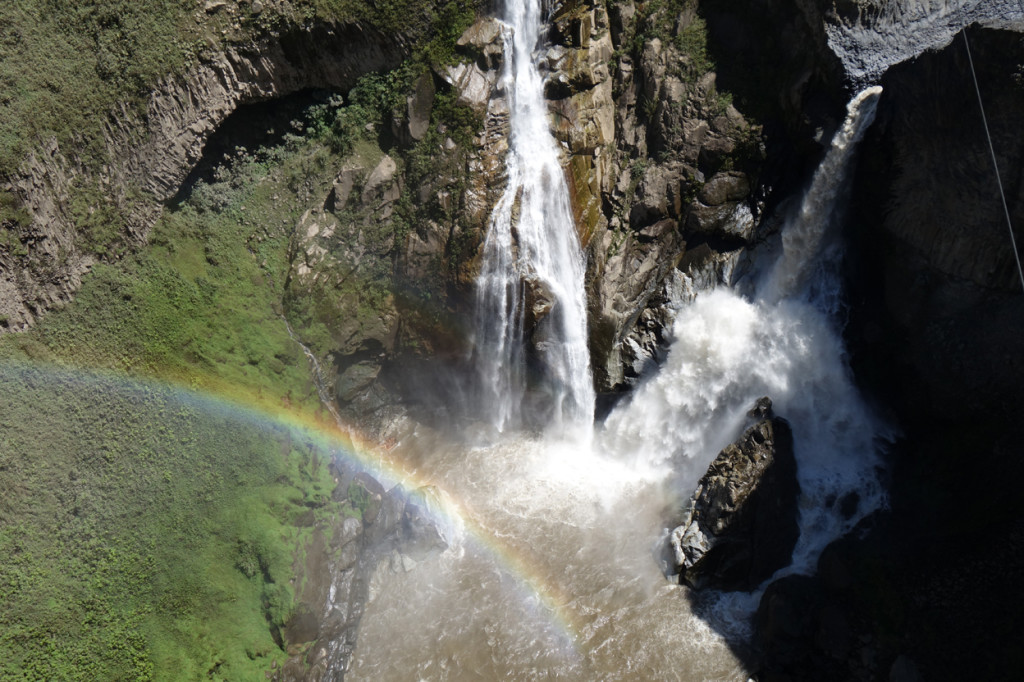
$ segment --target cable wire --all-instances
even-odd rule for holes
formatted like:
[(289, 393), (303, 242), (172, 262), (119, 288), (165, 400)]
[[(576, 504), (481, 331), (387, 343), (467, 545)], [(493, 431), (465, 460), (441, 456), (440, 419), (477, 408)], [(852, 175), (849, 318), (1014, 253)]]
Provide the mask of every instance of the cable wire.
[(992, 140), (983, 104), (967, 34), (967, 26), (962, 32), (976, 94), (996, 177), (1009, 231), (1010, 239), (1016, 261), (1016, 263), (1022, 286), (1024, 291), (1024, 268), (1022, 268), (1021, 261), (1012, 227), (1012, 223), (1005, 195)]

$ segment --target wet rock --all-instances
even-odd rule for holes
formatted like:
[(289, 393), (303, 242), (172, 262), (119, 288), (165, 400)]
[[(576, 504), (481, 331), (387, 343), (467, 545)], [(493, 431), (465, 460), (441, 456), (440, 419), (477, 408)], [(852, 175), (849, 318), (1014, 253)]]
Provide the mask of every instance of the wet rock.
[(776, 571), (788, 564), (799, 533), (797, 503), (799, 487), (789, 425), (779, 417), (761, 421), (747, 429), (736, 443), (726, 447), (711, 464), (699, 483), (683, 516), (683, 523), (671, 532), (670, 540), (681, 581), (697, 588), (711, 587), (729, 590), (752, 590)]
[(760, 419), (770, 418), (773, 414), (772, 403), (771, 399), (766, 396), (756, 400), (753, 408), (747, 413), (749, 417)]
[(749, 195), (751, 189), (749, 180), (743, 173), (729, 172), (723, 172), (715, 175), (705, 183), (698, 195), (701, 202), (709, 206), (718, 206), (728, 202), (740, 201)]
[(358, 397), (375, 382), (381, 370), (379, 362), (365, 360), (350, 365), (338, 374), (335, 383), (335, 395), (338, 401), (343, 405), (351, 402)]
[(436, 501), (438, 491), (430, 485), (415, 492), (420, 501), (407, 500), (403, 511), (401, 525), (402, 531), (401, 550), (402, 554), (416, 561), (420, 561), (431, 554), (443, 551), (449, 547), (439, 527), (436, 515), (431, 512), (432, 503)]
[(811, 654), (807, 642), (813, 641), (817, 627), (817, 614), (824, 597), (816, 580), (812, 577), (795, 575), (785, 577), (769, 585), (762, 596), (755, 618), (755, 624), (759, 646), (770, 658), (773, 669), (783, 671), (804, 663)]
[(922, 682), (922, 678), (915, 663), (903, 653), (896, 658), (891, 667), (889, 673), (889, 682)]
[(318, 617), (310, 609), (307, 605), (302, 604), (292, 614), (285, 625), (285, 640), (289, 646), (301, 644), (315, 640), (319, 634), (320, 624)]
[[(685, 244), (674, 220), (664, 220), (642, 228), (637, 231), (619, 232), (606, 231), (599, 242), (593, 244), (591, 248), (594, 258), (590, 265), (595, 277), (596, 296), (592, 300), (590, 309), (592, 357), (599, 386), (616, 387), (626, 383), (624, 360), (629, 356), (626, 338), (635, 330), (638, 322), (654, 296), (664, 288), (665, 281), (682, 257)], [(663, 330), (653, 331), (659, 338), (663, 338)]]
[[(369, 576), (375, 566), (374, 547), (367, 532), (379, 523), (387, 494), (379, 483), (364, 473), (357, 473), (333, 462), (330, 469), (337, 483), (331, 497), (337, 503), (355, 499), (358, 505), (349, 513), (318, 521), (299, 556), (303, 561), (295, 565), (296, 581), (295, 607), (284, 628), (283, 639), (290, 657), (280, 668), (272, 669), (270, 677), (280, 682), (291, 681), (341, 679), (354, 647), (359, 623), (366, 603)], [(368, 524), (350, 514), (361, 508), (375, 522)]]
[(734, 248), (742, 243), (749, 243), (754, 237), (756, 226), (752, 213), (745, 203), (731, 203), (714, 206), (706, 206), (698, 202), (689, 207), (684, 224), (688, 236), (692, 238), (723, 240), (731, 244)]
[(348, 491), (348, 496), (353, 506), (360, 511), (364, 528), (372, 525), (376, 522), (384, 504), (386, 492), (378, 481), (365, 473), (359, 473), (353, 479)]
[(551, 311), (555, 303), (555, 298), (547, 283), (535, 275), (528, 275), (524, 280), (525, 309), (529, 317), (528, 324), (530, 328), (538, 327)]
[(854, 583), (854, 577), (849, 568), (841, 545), (833, 543), (825, 548), (819, 558), (817, 566), (817, 577), (825, 589), (834, 592), (842, 592), (848, 590)]

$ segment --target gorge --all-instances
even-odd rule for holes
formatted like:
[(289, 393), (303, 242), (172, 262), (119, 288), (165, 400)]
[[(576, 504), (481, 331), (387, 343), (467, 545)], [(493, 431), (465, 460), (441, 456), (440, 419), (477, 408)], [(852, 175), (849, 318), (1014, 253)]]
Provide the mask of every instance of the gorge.
[[(992, 651), (982, 670), (994, 680), (1015, 671), (1014, 632), (1021, 510), (1013, 485), (1024, 306), (959, 31), (968, 31), (1014, 230), (1021, 216), (1022, 9), (1014, 2), (564, 2), (549, 6), (511, 0), (509, 7), (372, 5), (351, 15), (318, 3), (214, 3), (186, 15), (206, 35), (205, 47), (131, 106), (112, 107), (95, 139), (103, 164), (75, 149), (88, 135), (48, 138), (3, 173), (0, 307), (2, 375), (3, 606), (13, 625), (0, 641), (6, 674), (34, 679), (104, 676), (312, 679), (959, 679), (976, 673), (965, 651)], [(783, 463), (764, 478), (773, 528), (741, 509), (707, 510), (699, 495), (741, 469), (728, 456), (762, 457)], [(693, 589), (699, 556), (716, 557), (718, 577), (740, 573), (739, 587)], [(739, 542), (708, 530), (725, 517), (749, 537)], [(55, 556), (50, 572), (36, 568), (37, 556)], [(796, 469), (786, 474), (787, 432)]]

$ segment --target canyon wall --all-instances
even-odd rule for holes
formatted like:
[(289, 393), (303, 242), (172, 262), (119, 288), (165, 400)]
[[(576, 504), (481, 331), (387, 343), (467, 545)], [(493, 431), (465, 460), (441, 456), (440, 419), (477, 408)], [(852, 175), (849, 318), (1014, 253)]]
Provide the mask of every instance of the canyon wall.
[(0, 331), (26, 329), (49, 309), (67, 303), (81, 285), (81, 278), (99, 256), (83, 244), (82, 225), (76, 225), (71, 210), (75, 201), (87, 202), (79, 214), (95, 214), (121, 222), (121, 240), (133, 249), (143, 244), (164, 203), (173, 197), (201, 155), (206, 138), (240, 105), (280, 97), (312, 87), (347, 91), (363, 73), (396, 67), (405, 55), (402, 36), (385, 36), (372, 28), (356, 25), (293, 26), (243, 45), (232, 45), (205, 55), (194, 68), (180, 76), (170, 76), (155, 85), (143, 112), (124, 106), (112, 111), (103, 129), (107, 163), (97, 171), (86, 167), (73, 149), (61, 149), (53, 139), (31, 154), (4, 187), (25, 212), (20, 222), (5, 225), (5, 245), (0, 250)]
[[(556, 137), (562, 142), (580, 239), (586, 250), (592, 360), (598, 389), (609, 396), (628, 389), (662, 358), (677, 300), (732, 279), (744, 268), (746, 250), (770, 234), (819, 159), (852, 88), (879, 79), (885, 88), (876, 125), (864, 141), (846, 228), (853, 246), (848, 266), (851, 357), (859, 379), (906, 430), (893, 453), (892, 516), (873, 520), (866, 541), (844, 540), (821, 558), (820, 579), (792, 580), (769, 589), (759, 618), (766, 672), (797, 676), (808, 671), (849, 678), (883, 675), (909, 651), (936, 669), (957, 663), (937, 645), (958, 636), (951, 622), (913, 600), (930, 596), (907, 576), (946, 588), (951, 572), (998, 563), (994, 546), (1005, 537), (1016, 557), (1021, 510), (1016, 489), (1024, 330), (1024, 301), (959, 30), (977, 21), (968, 31), (1014, 227), (1024, 221), (1024, 146), (1016, 129), (1024, 111), (1024, 47), (1016, 2), (742, 1), (681, 2), (655, 10), (638, 3), (568, 0), (555, 6), (544, 61)], [(437, 421), (460, 416), (444, 368), (465, 362), (473, 280), (489, 210), (503, 186), (509, 102), (500, 82), (502, 25), (483, 17), (458, 39), (457, 60), (422, 75), (373, 154), (346, 158), (329, 193), (316, 197), (295, 226), (285, 308), (310, 300), (327, 301), (330, 340), (315, 350), (332, 365), (331, 390), (348, 414), (383, 425), (394, 419), (397, 402)], [(37, 150), (4, 188), (25, 211), (0, 249), (0, 331), (26, 330), (44, 313), (69, 301), (98, 255), (84, 247), (69, 208), (84, 188), (109, 199), (123, 219), (123, 241), (137, 248), (199, 159), (209, 135), (239, 106), (313, 88), (347, 92), (362, 74), (396, 67), (408, 53), (404, 39), (357, 25), (298, 27), (207, 55), (192, 71), (157, 84), (144, 112), (118, 109), (107, 123), (108, 165), (95, 175), (53, 142)], [(387, 271), (391, 289), (370, 305), (351, 298), (344, 276), (373, 261)], [(975, 618), (985, 585), (1003, 583), (985, 578), (969, 586), (953, 582), (951, 615)], [(473, 114), (472, 134), (458, 135), (438, 112), (439, 96)], [(970, 557), (939, 566), (937, 548), (972, 535)], [(886, 569), (881, 559), (908, 536), (933, 538), (913, 543)], [(325, 581), (309, 608), (323, 608)], [(995, 619), (1013, 625), (1012, 613)]]

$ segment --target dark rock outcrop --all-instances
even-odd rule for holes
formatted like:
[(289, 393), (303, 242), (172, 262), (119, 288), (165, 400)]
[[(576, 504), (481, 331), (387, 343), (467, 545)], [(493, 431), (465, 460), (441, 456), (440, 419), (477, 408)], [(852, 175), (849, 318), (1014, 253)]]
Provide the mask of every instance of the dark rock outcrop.
[[(818, 679), (853, 680), (906, 680), (1015, 679), (1021, 660), (1015, 643), (1006, 634), (1019, 631), (1021, 601), (1015, 584), (1024, 564), (1024, 524), (1019, 521), (958, 536), (930, 537), (925, 518), (914, 519), (903, 513), (868, 516), (849, 536), (831, 543), (820, 555), (815, 576), (789, 576), (769, 585), (763, 595), (754, 621), (756, 646), (760, 660), (756, 679), (764, 681)], [(996, 546), (998, 552), (949, 553), (949, 546), (969, 540), (977, 547)], [(977, 657), (980, 650), (991, 654)]]
[(771, 403), (766, 397), (760, 400), (752, 414), (762, 419), (747, 429), (737, 441), (723, 449), (701, 479), (684, 513), (681, 525), (672, 532), (670, 538), (677, 570), (681, 573), (681, 581), (698, 589), (707, 587), (729, 590), (752, 590), (789, 562), (799, 534), (797, 504), (799, 489), (790, 427), (784, 420), (770, 415)]
[[(901, 378), (886, 387), (907, 422), (926, 422), (931, 430), (936, 416), (965, 426), (1017, 414), (1024, 405), (1019, 388), (1024, 350), (1024, 297), (969, 66), (962, 37), (943, 50), (892, 69), (885, 78), (876, 129), (864, 140), (861, 164), (854, 183), (852, 239), (858, 250), (854, 295), (861, 298), (853, 337), (866, 375), (884, 382), (887, 375)], [(1010, 213), (1021, 246), (1020, 226), (1024, 224), (1024, 146), (1017, 124), (1024, 113), (1024, 91), (1020, 75), (1024, 60), (1021, 33), (972, 30), (970, 36), (980, 85)]]
[[(863, 140), (848, 222), (851, 319), (847, 331), (854, 370), (862, 384), (895, 415), (904, 433), (890, 452), (889, 510), (864, 520), (854, 532), (829, 546), (820, 557), (816, 576), (784, 579), (766, 589), (755, 625), (762, 658), (758, 679), (1014, 679), (1022, 662), (1004, 634), (1018, 631), (1023, 599), (1011, 576), (1021, 571), (1023, 507), (1018, 483), (1024, 474), (1020, 456), (1024, 336), (1024, 302), (962, 35), (951, 43), (887, 71), (875, 126)], [(1022, 214), (1024, 151), (1016, 122), (1024, 115), (1024, 93), (1020, 78), (1024, 52), (1021, 33), (970, 27), (968, 35), (1013, 225), (1019, 236)], [(1001, 3), (974, 3), (976, 9), (1000, 7)], [(970, 552), (949, 552), (968, 541)]]

